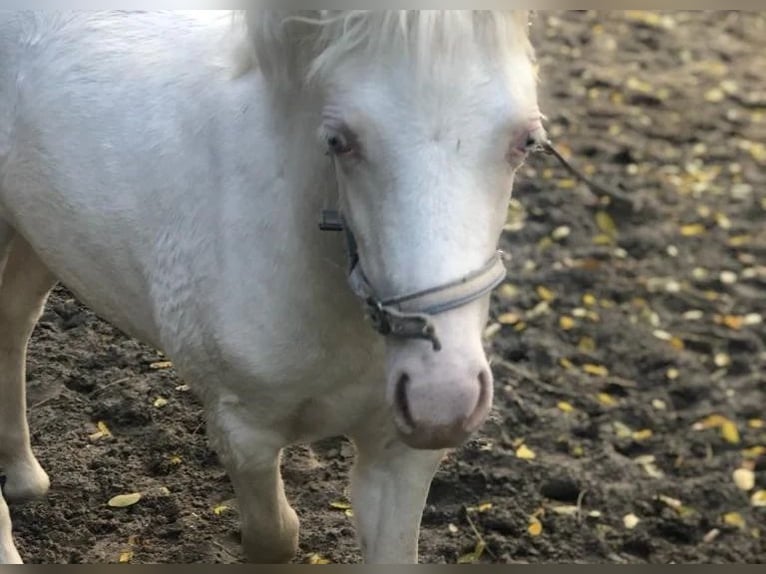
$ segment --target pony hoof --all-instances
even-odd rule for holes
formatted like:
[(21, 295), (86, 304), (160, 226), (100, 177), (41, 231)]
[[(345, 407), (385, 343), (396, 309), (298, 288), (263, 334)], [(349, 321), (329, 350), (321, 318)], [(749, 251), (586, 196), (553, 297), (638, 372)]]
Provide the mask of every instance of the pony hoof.
[(49, 491), (50, 481), (48, 475), (42, 468), (36, 459), (22, 463), (17, 463), (4, 466), (5, 482), (2, 488), (2, 492), (5, 498), (10, 502), (16, 503), (25, 502), (38, 499), (44, 496)]

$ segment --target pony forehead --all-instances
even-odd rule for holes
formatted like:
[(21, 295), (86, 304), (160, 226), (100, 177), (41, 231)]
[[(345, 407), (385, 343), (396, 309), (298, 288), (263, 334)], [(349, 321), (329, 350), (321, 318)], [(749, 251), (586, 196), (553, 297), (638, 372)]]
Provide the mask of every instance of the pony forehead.
[(459, 60), (469, 54), (468, 49), (478, 48), (502, 65), (505, 61), (517, 60), (521, 55), (533, 60), (533, 51), (528, 37), (529, 15), (527, 11), (421, 10), (371, 10), (286, 12), (255, 10), (247, 13), (248, 30), (254, 49), (255, 62), (268, 74), (277, 75), (290, 67), (296, 72), (300, 69), (300, 81), (312, 80), (335, 68), (352, 55), (383, 57), (390, 55), (404, 55), (425, 66), (447, 59)]

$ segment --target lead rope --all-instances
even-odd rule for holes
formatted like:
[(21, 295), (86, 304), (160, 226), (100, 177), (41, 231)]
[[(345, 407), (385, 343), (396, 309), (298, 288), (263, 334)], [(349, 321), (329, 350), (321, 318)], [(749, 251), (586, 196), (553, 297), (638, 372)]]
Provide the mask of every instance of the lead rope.
[(608, 187), (593, 180), (572, 165), (555, 147), (549, 138), (544, 141), (539, 143), (533, 151), (538, 151), (555, 157), (564, 168), (572, 175), (590, 188), (592, 192), (605, 196), (614, 202), (627, 205), (633, 211), (635, 211), (635, 201), (624, 193), (614, 188)]

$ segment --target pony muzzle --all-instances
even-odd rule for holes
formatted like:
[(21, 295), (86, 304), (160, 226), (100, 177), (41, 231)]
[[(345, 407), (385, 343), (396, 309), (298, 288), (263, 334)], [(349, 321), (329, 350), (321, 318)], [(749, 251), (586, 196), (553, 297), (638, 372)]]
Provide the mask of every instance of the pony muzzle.
[(420, 449), (439, 449), (459, 446), (484, 423), (491, 407), (493, 395), (493, 379), (486, 356), (482, 348), (479, 333), (472, 333), (473, 329), (466, 328), (466, 320), (470, 320), (469, 309), (462, 308), (433, 318), (442, 337), (442, 350), (436, 353), (428, 341), (416, 340), (387, 339), (387, 398), (400, 438), (409, 446)]

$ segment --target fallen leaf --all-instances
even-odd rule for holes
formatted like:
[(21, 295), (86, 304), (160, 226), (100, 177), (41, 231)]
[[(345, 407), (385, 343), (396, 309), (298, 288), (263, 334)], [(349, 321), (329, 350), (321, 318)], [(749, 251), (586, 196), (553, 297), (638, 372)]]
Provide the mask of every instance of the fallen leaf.
[(317, 553), (312, 553), (307, 556), (306, 563), (314, 565), (320, 565), (331, 564), (332, 562), (328, 559), (324, 557)]
[(150, 364), (149, 366), (151, 369), (158, 370), (168, 369), (173, 367), (173, 363), (170, 361), (158, 361), (160, 362), (155, 362)]
[(664, 495), (658, 495), (657, 499), (665, 504), (670, 507), (677, 510), (683, 506), (682, 502), (680, 500)]
[(561, 358), (559, 361), (560, 366), (567, 370), (572, 370), (574, 367), (574, 365), (569, 359), (565, 358)]
[(566, 331), (570, 330), (575, 327), (575, 322), (573, 318), (565, 315), (559, 318), (559, 325), (561, 329)]
[(762, 446), (756, 446), (747, 448), (742, 451), (743, 457), (747, 459), (756, 459), (763, 455), (766, 455), (766, 447)]
[(568, 413), (573, 412), (574, 408), (570, 403), (563, 401), (561, 401), (557, 403), (557, 408), (563, 412)]
[(477, 540), (474, 551), (463, 555), (458, 558), (457, 561), (458, 564), (468, 564), (478, 562), (482, 555), (486, 547), (486, 546), (483, 540)]
[(604, 211), (598, 211), (595, 216), (597, 225), (602, 233), (611, 240), (617, 237), (618, 231), (616, 224), (610, 215)]
[(515, 313), (508, 312), (500, 315), (497, 319), (500, 324), (507, 325), (514, 325), (520, 322), (521, 320), (520, 316)]
[(692, 237), (697, 236), (703, 234), (706, 230), (705, 226), (699, 223), (695, 223), (691, 224), (683, 225), (680, 228), (680, 232), (682, 236), (687, 237)]
[(535, 452), (525, 445), (523, 444), (517, 448), (515, 453), (518, 458), (526, 460), (530, 460), (536, 458)]
[(626, 529), (631, 530), (635, 528), (639, 524), (640, 520), (635, 514), (631, 513), (623, 516), (623, 523)]
[(142, 495), (140, 492), (133, 493), (117, 495), (111, 498), (108, 502), (108, 506), (115, 508), (120, 508), (127, 507), (131, 506), (135, 504), (141, 499)]
[(766, 426), (766, 422), (764, 420), (760, 419), (750, 419), (748, 422), (748, 427), (754, 429), (761, 429), (765, 427)]
[(632, 433), (632, 437), (635, 441), (640, 442), (648, 439), (652, 437), (653, 433), (651, 429), (642, 429)]
[(721, 426), (720, 430), (722, 438), (727, 442), (733, 444), (738, 444), (740, 441), (740, 437), (738, 429), (735, 423), (731, 421), (727, 421)]
[(744, 323), (744, 317), (740, 316), (730, 315), (725, 315), (722, 319), (723, 324), (729, 328), (733, 330), (740, 330)]
[(491, 510), (493, 506), (491, 502), (482, 502), (476, 506), (472, 506), (466, 507), (466, 511), (470, 513), (476, 512), (477, 513), (483, 513)]
[(212, 510), (214, 514), (219, 516), (228, 511), (232, 509), (228, 505), (224, 504), (219, 504), (212, 508)]
[(597, 300), (595, 296), (591, 294), (587, 293), (582, 296), (582, 303), (587, 307), (592, 307), (596, 305)]
[(617, 403), (616, 399), (607, 393), (602, 392), (597, 394), (597, 398), (600, 403), (605, 406), (615, 406)]
[(584, 364), (581, 369), (586, 373), (594, 376), (598, 376), (603, 377), (608, 376), (609, 372), (605, 366), (594, 364)]
[(715, 428), (719, 428), (725, 424), (725, 423), (730, 422), (727, 418), (719, 414), (712, 414), (698, 422), (693, 425), (692, 428), (694, 430), (701, 430)]
[(128, 563), (132, 560), (133, 556), (133, 552), (131, 551), (125, 551), (120, 553), (118, 560), (119, 563)]
[(113, 436), (110, 430), (104, 421), (99, 421), (97, 424), (97, 432), (89, 435), (89, 439), (93, 441), (98, 440), (102, 438), (109, 438)]
[(536, 537), (541, 535), (543, 529), (543, 526), (541, 522), (538, 518), (534, 516), (530, 518), (527, 530), (531, 537)]
[(761, 490), (754, 492), (752, 496), (750, 501), (752, 506), (757, 507), (766, 507), (766, 490)]
[(749, 491), (755, 487), (755, 474), (752, 469), (744, 468), (739, 468), (733, 471), (732, 476), (734, 483), (740, 490)]
[(167, 405), (168, 402), (166, 398), (161, 397), (157, 397), (153, 403), (154, 408), (161, 408)]
[(341, 510), (347, 510), (352, 508), (351, 504), (347, 502), (343, 501), (334, 501), (330, 502), (330, 507), (334, 509)]
[(739, 513), (735, 512), (730, 512), (723, 515), (723, 520), (724, 524), (742, 529), (746, 528), (746, 523), (743, 517)]
[(584, 353), (588, 353), (592, 352), (596, 350), (596, 344), (593, 338), (585, 336), (579, 340), (578, 345), (578, 350)]
[(703, 542), (708, 543), (710, 543), (714, 541), (720, 534), (720, 530), (716, 528), (712, 529), (708, 532), (707, 532), (703, 538)]
[(550, 289), (541, 285), (536, 288), (536, 292), (540, 298), (544, 301), (549, 303), (553, 301), (556, 297), (555, 293)]

